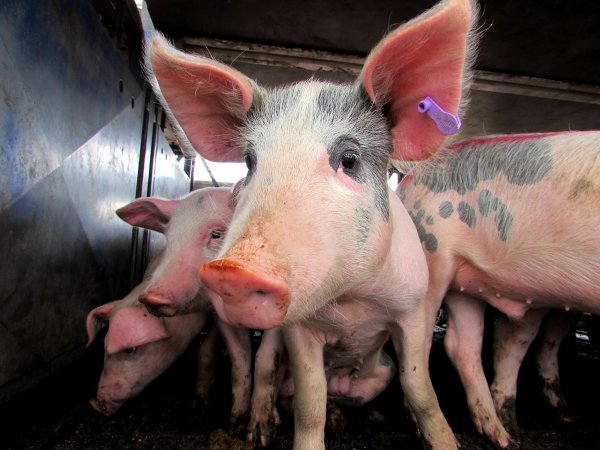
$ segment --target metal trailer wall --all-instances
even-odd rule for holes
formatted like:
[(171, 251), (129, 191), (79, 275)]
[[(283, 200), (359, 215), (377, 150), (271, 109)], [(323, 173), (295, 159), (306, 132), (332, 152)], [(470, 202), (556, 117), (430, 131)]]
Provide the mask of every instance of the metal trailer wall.
[(190, 179), (165, 139), (162, 130), (163, 114), (142, 79), (139, 65), (142, 33), (134, 1), (72, 0), (3, 0), (0, 5), (0, 403), (6, 402), (78, 358), (82, 353), (86, 340), (84, 321), (89, 309), (125, 295), (139, 278), (150, 254), (161, 238), (135, 229), (116, 217), (114, 210), (141, 195), (181, 196), (190, 190)]

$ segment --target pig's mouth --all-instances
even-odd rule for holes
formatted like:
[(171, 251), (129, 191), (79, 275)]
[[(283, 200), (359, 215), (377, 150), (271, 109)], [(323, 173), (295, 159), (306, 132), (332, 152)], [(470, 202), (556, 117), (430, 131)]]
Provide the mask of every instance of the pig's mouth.
[(123, 402), (97, 396), (94, 398), (90, 398), (89, 402), (93, 409), (102, 414), (106, 416), (111, 416), (115, 414), (118, 409), (122, 406)]
[(286, 283), (270, 274), (262, 273), (240, 262), (229, 259), (222, 259), (209, 262), (203, 265), (198, 273), (202, 282), (217, 295), (211, 295), (211, 300), (218, 315), (228, 323), (255, 329), (270, 329), (280, 326), (284, 321), (290, 302), (290, 294)]

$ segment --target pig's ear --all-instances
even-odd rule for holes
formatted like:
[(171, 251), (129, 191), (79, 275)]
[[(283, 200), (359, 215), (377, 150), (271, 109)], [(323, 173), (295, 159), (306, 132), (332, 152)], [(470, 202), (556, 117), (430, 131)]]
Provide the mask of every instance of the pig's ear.
[(237, 141), (236, 130), (252, 104), (254, 85), (249, 79), (235, 69), (211, 59), (178, 51), (158, 33), (154, 33), (146, 47), (146, 70), (150, 81), (164, 108), (175, 121), (175, 127), (183, 146), (190, 150), (194, 149), (203, 156), (212, 161), (242, 161), (242, 151)]
[(419, 160), (426, 159), (440, 148), (446, 138), (428, 115), (419, 111), (419, 103), (428, 96), (444, 110), (456, 116), (460, 114), (462, 93), (468, 86), (470, 77), (468, 71), (474, 51), (474, 33), (470, 32), (476, 15), (468, 0), (445, 0), (392, 32), (375, 47), (368, 57), (362, 70), (359, 80), (373, 102), (387, 110), (392, 124), (394, 159)]
[(113, 311), (114, 307), (114, 302), (110, 302), (96, 308), (89, 312), (86, 319), (86, 328), (88, 339), (86, 346), (87, 348), (93, 342), (97, 334), (100, 330), (109, 320)]
[(172, 215), (173, 211), (181, 201), (177, 199), (168, 200), (156, 197), (146, 197), (137, 199), (129, 204), (117, 209), (116, 214), (123, 220), (131, 225), (140, 227), (164, 233)]
[(164, 319), (154, 316), (148, 312), (144, 306), (140, 304), (139, 306), (126, 307), (118, 310), (111, 319), (106, 345), (106, 351), (109, 355), (130, 349), (134, 351), (143, 346), (155, 342), (171, 337), (164, 325)]

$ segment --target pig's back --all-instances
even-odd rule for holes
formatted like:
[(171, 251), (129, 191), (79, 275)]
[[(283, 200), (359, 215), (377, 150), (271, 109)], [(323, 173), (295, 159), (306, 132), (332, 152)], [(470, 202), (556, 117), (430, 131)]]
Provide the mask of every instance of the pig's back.
[(431, 265), (454, 263), (456, 272), (452, 281), (455, 288), (471, 290), (474, 296), (493, 296), (496, 303), (505, 298), (518, 298), (519, 303), (530, 304), (535, 297), (538, 305), (566, 307), (565, 298), (575, 307), (595, 312), (600, 310), (600, 301), (596, 300), (595, 285), (600, 269), (600, 132), (575, 132), (538, 135), (500, 136), (458, 143), (428, 163), (418, 165), (403, 181), (399, 193), (416, 225), (423, 243)]

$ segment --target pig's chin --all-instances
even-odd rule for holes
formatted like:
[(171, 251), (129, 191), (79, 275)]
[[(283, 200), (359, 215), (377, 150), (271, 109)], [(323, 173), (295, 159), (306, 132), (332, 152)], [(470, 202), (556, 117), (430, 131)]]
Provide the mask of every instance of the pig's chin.
[(123, 405), (124, 401), (115, 401), (108, 398), (102, 398), (98, 396), (89, 400), (89, 402), (93, 409), (102, 414), (106, 416), (111, 416), (115, 414), (119, 408)]
[(236, 326), (242, 326), (247, 328), (265, 330), (275, 328), (283, 324), (286, 314), (286, 309), (276, 309), (264, 307), (260, 305), (246, 305), (243, 307), (232, 306), (225, 303), (219, 296), (214, 296), (212, 300), (214, 308), (219, 317), (227, 323)]

